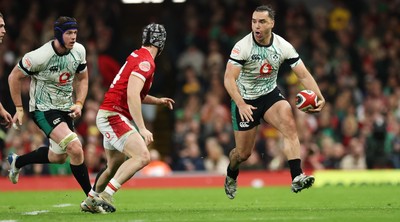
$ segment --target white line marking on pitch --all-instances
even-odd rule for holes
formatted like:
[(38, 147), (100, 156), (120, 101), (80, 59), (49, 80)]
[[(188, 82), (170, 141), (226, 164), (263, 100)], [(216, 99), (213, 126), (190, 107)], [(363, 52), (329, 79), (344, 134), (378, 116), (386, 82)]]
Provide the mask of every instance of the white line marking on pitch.
[(50, 211), (46, 210), (42, 210), (38, 211), (26, 212), (22, 213), (22, 215), (37, 215), (43, 213), (47, 213)]
[(67, 203), (63, 204), (53, 205), (53, 207), (61, 208), (64, 207), (68, 207), (73, 206), (73, 204)]

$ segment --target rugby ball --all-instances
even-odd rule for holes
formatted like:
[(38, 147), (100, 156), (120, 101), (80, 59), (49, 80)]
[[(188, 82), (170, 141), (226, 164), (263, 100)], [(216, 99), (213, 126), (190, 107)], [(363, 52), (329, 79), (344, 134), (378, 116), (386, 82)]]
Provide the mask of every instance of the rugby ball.
[(301, 90), (296, 96), (296, 101), (295, 103), (297, 108), (302, 111), (305, 112), (307, 112), (309, 108), (314, 108), (317, 106), (317, 102), (318, 98), (316, 94), (311, 90)]

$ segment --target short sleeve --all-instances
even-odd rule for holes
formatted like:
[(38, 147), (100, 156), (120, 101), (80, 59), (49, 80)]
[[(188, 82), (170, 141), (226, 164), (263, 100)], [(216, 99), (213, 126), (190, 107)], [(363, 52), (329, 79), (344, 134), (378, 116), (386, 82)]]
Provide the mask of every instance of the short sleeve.
[(26, 75), (33, 75), (39, 71), (35, 69), (37, 69), (37, 66), (35, 61), (34, 58), (33, 60), (34, 56), (32, 56), (32, 53), (28, 53), (23, 56), (23, 58), (19, 61), (18, 66), (18, 68)]
[(243, 66), (246, 61), (248, 56), (245, 54), (247, 54), (245, 49), (246, 48), (242, 46), (241, 42), (239, 42), (235, 44), (235, 45), (232, 49), (230, 55), (229, 61), (227, 62), (230, 62), (235, 65), (238, 65)]
[(284, 50), (285, 54), (285, 62), (291, 66), (292, 68), (298, 65), (301, 61), (299, 55), (294, 47), (288, 42), (286, 42), (285, 47), (286, 49)]
[(80, 73), (86, 70), (87, 66), (86, 55), (86, 50), (84, 46), (80, 44), (77, 44), (77, 50), (80, 57), (80, 61), (81, 61), (76, 71), (76, 73)]

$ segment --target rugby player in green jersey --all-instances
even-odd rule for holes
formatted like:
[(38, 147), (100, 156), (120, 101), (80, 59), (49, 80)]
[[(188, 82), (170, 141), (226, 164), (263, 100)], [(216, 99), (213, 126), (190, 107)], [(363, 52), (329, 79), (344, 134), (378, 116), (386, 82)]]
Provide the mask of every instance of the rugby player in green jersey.
[[(77, 42), (78, 24), (75, 18), (61, 16), (54, 22), (54, 39), (33, 51), (26, 53), (12, 71), (9, 77), (10, 90), (12, 99), (16, 108), (16, 113), (13, 120), (17, 127), (23, 124), (23, 117), (25, 113), (21, 98), (21, 84), (24, 78), (31, 78), (30, 89), (29, 114), (33, 120), (49, 139), (49, 146), (43, 146), (29, 153), (19, 156), (14, 153), (9, 153), (8, 160), (10, 164), (9, 178), (12, 183), (17, 183), (21, 168), (29, 164), (42, 164), (51, 163), (62, 164), (70, 157), (70, 166), (72, 173), (87, 196), (91, 188), (87, 167), (84, 162), (84, 153), (77, 135), (74, 131), (74, 120), (80, 118), (88, 90), (88, 71), (86, 63), (86, 51), (84, 46)], [(97, 206), (86, 206), (86, 210), (96, 212), (103, 210)]]
[(312, 112), (320, 112), (326, 102), (316, 82), (303, 63), (293, 46), (283, 38), (273, 32), (275, 11), (269, 6), (258, 6), (252, 14), (252, 32), (237, 42), (233, 48), (225, 70), (224, 85), (232, 100), (231, 107), (234, 132), (236, 146), (229, 154), (230, 163), (227, 169), (227, 174), (225, 182), (225, 192), (229, 199), (235, 198), (240, 164), (249, 158), (255, 146), (258, 124), (263, 120), (278, 130), (283, 135), (283, 150), (288, 160), (292, 181), (292, 191), (296, 193), (313, 185), (314, 177), (305, 175), (301, 169), (300, 146), (296, 125), (290, 104), (282, 94), (277, 86), (277, 77), (280, 66), (283, 62), (288, 63), (304, 87), (315, 92), (318, 97), (317, 107), (307, 111)]

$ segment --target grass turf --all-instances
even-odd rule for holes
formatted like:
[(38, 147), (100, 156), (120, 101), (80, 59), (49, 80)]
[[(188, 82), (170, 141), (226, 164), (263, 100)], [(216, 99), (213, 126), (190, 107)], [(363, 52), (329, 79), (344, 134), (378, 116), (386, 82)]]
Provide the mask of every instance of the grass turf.
[(348, 222), (361, 221), (365, 222), (372, 221), (399, 221), (400, 215), (400, 201), (399, 196), (400, 192), (398, 186), (368, 186), (346, 187), (335, 186), (335, 187), (312, 188), (297, 194), (290, 192), (290, 187), (279, 187), (249, 188), (239, 187), (236, 199), (230, 201), (226, 196), (222, 188), (186, 189), (142, 189), (120, 190), (115, 196), (115, 204), (117, 211), (111, 214), (93, 214), (80, 212), (79, 205), (84, 198), (82, 191), (30, 192), (0, 192), (0, 221), (39, 221), (43, 222), (50, 221), (54, 222), (67, 221), (73, 222), (84, 221), (131, 221), (135, 222), (158, 221), (258, 221), (333, 221)]

